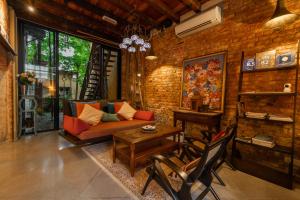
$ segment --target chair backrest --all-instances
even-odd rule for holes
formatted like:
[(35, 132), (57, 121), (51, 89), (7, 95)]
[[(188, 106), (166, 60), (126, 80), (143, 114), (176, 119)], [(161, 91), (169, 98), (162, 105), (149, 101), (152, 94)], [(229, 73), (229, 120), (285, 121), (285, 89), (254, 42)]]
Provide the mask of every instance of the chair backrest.
[(226, 146), (226, 143), (230, 135), (228, 134), (225, 135), (225, 136), (219, 139), (219, 140), (209, 144), (205, 144), (205, 147), (203, 155), (201, 156), (201, 160), (199, 161), (197, 166), (195, 168), (189, 175), (190, 180), (194, 181), (198, 179), (202, 174), (203, 173), (210, 173), (210, 172), (215, 164), (222, 155), (225, 150)]

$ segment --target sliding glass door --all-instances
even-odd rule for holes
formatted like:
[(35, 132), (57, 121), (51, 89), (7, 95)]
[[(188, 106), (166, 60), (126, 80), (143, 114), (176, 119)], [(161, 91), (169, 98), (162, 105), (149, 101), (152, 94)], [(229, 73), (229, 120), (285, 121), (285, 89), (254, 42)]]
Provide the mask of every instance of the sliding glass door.
[[(43, 131), (50, 130), (58, 128), (58, 123), (56, 120), (58, 117), (58, 109), (57, 98), (58, 98), (56, 90), (57, 86), (56, 82), (57, 76), (57, 54), (55, 46), (57, 39), (57, 35), (55, 32), (44, 29), (39, 27), (26, 24), (22, 24), (21, 27), (22, 36), (21, 37), (22, 44), (21, 49), (22, 49), (20, 59), (22, 59), (22, 63), (19, 70), (21, 72), (34, 72), (36, 76), (36, 82), (32, 86), (28, 86), (26, 92), (25, 96), (34, 96), (37, 103), (36, 112), (36, 127), (37, 131)], [(25, 95), (20, 93), (20, 98)]]
[(89, 67), (97, 57), (96, 53), (92, 51), (92, 46), (96, 46), (102, 49), (99, 63), (105, 64), (105, 71), (102, 75), (106, 81), (105, 90), (107, 96), (101, 96), (99, 90), (95, 91), (94, 98), (105, 98), (109, 100), (114, 100), (121, 97), (121, 63), (120, 50), (111, 48), (98, 43), (93, 43), (89, 41), (73, 36), (26, 22), (20, 21), (18, 25), (19, 31), (19, 73), (26, 72), (35, 72), (37, 82), (28, 88), (25, 95), (22, 91), (19, 94), (19, 100), (24, 96), (35, 98), (36, 102), (36, 127), (38, 132), (52, 130), (62, 128), (63, 120), (63, 100), (73, 100), (86, 99), (81, 97), (88, 93), (87, 83), (94, 78), (93, 71)]

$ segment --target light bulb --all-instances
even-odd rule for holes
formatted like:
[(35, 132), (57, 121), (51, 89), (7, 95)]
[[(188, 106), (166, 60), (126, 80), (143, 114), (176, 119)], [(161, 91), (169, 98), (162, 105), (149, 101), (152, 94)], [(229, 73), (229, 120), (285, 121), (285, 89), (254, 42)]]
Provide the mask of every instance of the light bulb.
[(135, 34), (131, 36), (131, 40), (134, 41), (138, 39), (139, 38), (138, 35)]

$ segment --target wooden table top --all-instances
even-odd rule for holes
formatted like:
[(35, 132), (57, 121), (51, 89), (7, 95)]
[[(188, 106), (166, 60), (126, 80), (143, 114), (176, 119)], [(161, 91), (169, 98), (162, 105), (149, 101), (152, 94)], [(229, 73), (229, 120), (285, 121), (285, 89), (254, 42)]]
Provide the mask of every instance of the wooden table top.
[(204, 116), (218, 116), (224, 114), (221, 112), (199, 112), (188, 110), (181, 109), (177, 110), (173, 110), (173, 112), (183, 113), (190, 114), (194, 114)]
[(143, 142), (150, 140), (157, 139), (161, 138), (166, 137), (177, 134), (183, 130), (180, 128), (170, 126), (166, 126), (158, 125), (160, 126), (156, 126), (156, 131), (152, 133), (144, 133), (141, 128), (132, 129), (130, 130), (120, 131), (113, 134), (114, 137), (123, 141), (125, 141), (128, 143), (133, 144)]

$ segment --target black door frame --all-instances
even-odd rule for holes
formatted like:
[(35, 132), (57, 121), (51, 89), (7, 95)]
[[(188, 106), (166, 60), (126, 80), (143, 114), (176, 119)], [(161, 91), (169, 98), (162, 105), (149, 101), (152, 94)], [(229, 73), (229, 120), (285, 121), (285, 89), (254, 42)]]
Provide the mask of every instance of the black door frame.
[[(94, 41), (86, 39), (76, 35), (60, 31), (44, 26), (26, 20), (18, 19), (17, 21), (17, 25), (18, 31), (17, 29), (18, 39), (18, 73), (22, 72), (24, 70), (22, 66), (24, 66), (25, 62), (24, 48), (23, 43), (24, 45), (24, 25), (28, 25), (43, 29), (54, 33), (54, 67), (56, 75), (55, 84), (56, 93), (56, 97), (54, 100), (54, 129), (39, 131), (42, 132), (54, 130), (58, 130), (59, 128), (59, 72), (59, 34), (61, 33), (70, 35), (90, 42), (94, 42)], [(122, 90), (122, 67), (121, 50), (118, 48), (116, 48), (106, 45), (100, 43), (102, 47), (103, 48), (113, 50), (118, 52), (117, 65), (117, 76), (118, 80), (117, 87), (117, 98), (121, 100)], [(20, 96), (20, 92), (18, 95)]]

